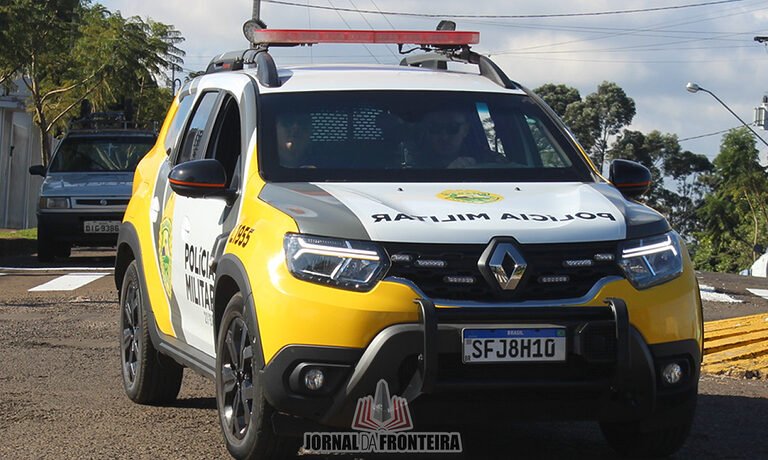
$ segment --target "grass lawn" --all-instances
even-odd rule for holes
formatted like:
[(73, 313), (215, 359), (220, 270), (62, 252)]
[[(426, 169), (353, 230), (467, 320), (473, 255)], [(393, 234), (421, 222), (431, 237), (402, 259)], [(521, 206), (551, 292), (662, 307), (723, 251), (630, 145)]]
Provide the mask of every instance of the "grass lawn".
[(36, 240), (37, 236), (37, 228), (31, 228), (29, 229), (16, 230), (10, 229), (0, 229), (0, 239), (25, 239)]

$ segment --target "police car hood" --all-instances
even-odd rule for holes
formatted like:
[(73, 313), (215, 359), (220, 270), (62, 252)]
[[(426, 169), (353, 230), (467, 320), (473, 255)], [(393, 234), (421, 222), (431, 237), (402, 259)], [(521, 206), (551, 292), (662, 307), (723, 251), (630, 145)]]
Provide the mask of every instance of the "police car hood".
[(641, 205), (625, 200), (615, 188), (608, 184), (582, 183), (456, 183), (452, 184), (422, 183), (272, 183), (265, 186), (260, 195), (262, 199), (294, 218), (301, 233), (387, 242), (447, 243), (486, 243), (495, 236), (511, 236), (521, 243), (556, 243), (618, 240), (666, 230), (669, 224), (659, 214)]
[(133, 172), (90, 172), (86, 173), (76, 172), (52, 172), (47, 175), (42, 186), (41, 196), (94, 196), (98, 197), (113, 196), (130, 196), (132, 191)]

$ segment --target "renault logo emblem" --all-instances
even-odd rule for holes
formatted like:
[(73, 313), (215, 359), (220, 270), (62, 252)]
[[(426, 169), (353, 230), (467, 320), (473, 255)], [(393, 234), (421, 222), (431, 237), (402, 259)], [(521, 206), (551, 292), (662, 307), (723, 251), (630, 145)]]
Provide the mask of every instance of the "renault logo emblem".
[(514, 244), (510, 242), (499, 242), (493, 241), (488, 247), (484, 253), (479, 264), (481, 271), (485, 272), (487, 278), (491, 278), (497, 282), (501, 289), (509, 291), (516, 289), (526, 270), (527, 264), (524, 258)]

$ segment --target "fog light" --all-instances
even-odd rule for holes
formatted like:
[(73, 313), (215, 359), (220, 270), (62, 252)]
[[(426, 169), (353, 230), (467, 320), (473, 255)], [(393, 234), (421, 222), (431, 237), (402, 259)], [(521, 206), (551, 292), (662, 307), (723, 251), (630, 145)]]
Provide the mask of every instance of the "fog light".
[(668, 384), (676, 384), (681, 380), (683, 372), (681, 366), (676, 363), (672, 363), (665, 366), (662, 372), (663, 380)]
[(323, 386), (325, 378), (323, 371), (314, 367), (313, 369), (308, 370), (304, 376), (304, 383), (307, 389), (314, 391), (319, 390)]

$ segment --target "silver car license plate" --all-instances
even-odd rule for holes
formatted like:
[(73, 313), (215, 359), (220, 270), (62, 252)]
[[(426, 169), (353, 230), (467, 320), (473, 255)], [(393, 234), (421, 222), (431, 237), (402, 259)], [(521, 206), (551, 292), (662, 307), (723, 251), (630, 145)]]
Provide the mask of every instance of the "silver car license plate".
[(84, 233), (119, 233), (120, 221), (84, 221)]

